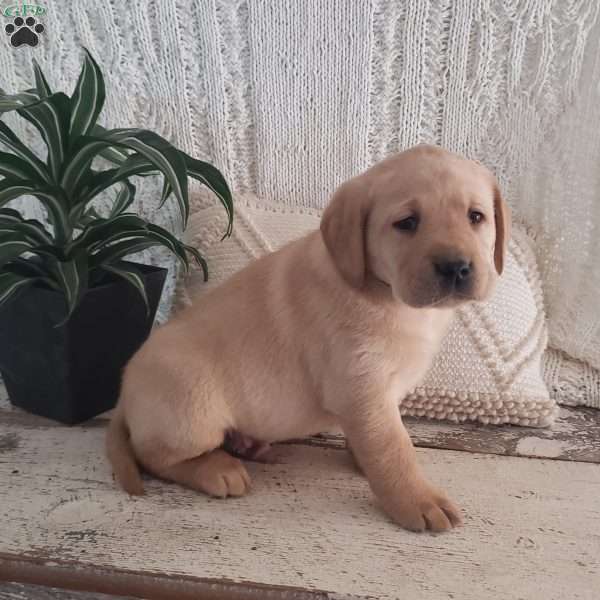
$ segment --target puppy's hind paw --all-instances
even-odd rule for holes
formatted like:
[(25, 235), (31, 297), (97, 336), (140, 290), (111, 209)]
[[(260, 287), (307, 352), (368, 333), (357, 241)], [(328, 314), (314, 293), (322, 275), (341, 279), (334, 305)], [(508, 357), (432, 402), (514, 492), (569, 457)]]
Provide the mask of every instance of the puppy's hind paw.
[(197, 480), (197, 487), (207, 494), (215, 497), (222, 498), (230, 496), (238, 497), (246, 494), (250, 488), (250, 478), (245, 467), (240, 460), (221, 450), (216, 450), (200, 458), (203, 458), (202, 464), (198, 465)]

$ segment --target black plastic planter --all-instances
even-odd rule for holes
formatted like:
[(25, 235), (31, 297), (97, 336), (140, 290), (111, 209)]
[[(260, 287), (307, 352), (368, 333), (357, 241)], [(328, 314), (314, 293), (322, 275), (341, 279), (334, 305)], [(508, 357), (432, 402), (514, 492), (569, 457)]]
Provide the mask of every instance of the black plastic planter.
[(122, 370), (127, 361), (146, 339), (150, 333), (166, 276), (166, 269), (143, 265), (136, 265), (144, 277), (150, 308), (148, 315), (140, 294), (128, 283), (120, 279), (89, 289), (69, 320), (63, 326), (55, 327), (65, 318), (65, 299), (57, 292), (43, 288), (29, 288), (0, 310), (0, 370), (12, 403), (30, 412), (69, 424), (74, 424), (88, 419), (113, 407), (118, 397)]

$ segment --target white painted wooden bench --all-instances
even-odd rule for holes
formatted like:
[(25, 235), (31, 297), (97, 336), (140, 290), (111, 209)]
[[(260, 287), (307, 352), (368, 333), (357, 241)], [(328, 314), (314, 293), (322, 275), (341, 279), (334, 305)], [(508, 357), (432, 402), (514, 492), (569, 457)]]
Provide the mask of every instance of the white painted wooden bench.
[[(600, 593), (600, 412), (565, 410), (554, 432), (517, 428), (492, 428), (413, 422), (409, 426), (418, 445), (419, 458), (432, 480), (445, 488), (464, 509), (465, 526), (446, 535), (416, 534), (397, 529), (379, 510), (364, 479), (354, 469), (338, 436), (327, 436), (276, 446), (276, 464), (248, 463), (254, 486), (248, 497), (220, 501), (161, 482), (148, 480), (146, 496), (132, 500), (114, 485), (103, 451), (105, 419), (99, 418), (83, 426), (69, 428), (17, 411), (4, 400), (0, 405), (0, 600), (67, 598), (97, 600), (104, 597), (173, 598), (280, 598), (293, 599), (374, 598), (433, 599), (599, 599)], [(519, 455), (545, 456), (533, 460)]]

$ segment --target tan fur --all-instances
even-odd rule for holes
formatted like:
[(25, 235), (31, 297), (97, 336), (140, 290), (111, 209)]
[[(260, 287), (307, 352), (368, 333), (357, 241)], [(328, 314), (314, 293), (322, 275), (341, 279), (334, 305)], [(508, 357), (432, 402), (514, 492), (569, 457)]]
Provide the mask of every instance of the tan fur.
[(121, 411), (117, 409), (111, 420), (107, 432), (106, 444), (107, 454), (113, 467), (114, 473), (120, 485), (131, 495), (143, 495), (143, 483), (136, 462), (135, 456), (129, 440), (129, 432), (126, 424), (122, 417)]
[[(389, 159), (341, 186), (324, 214), (321, 229), (257, 261), (214, 290), (198, 298), (192, 306), (155, 331), (126, 367), (116, 418), (108, 437), (109, 456), (118, 480), (127, 491), (139, 492), (141, 481), (132, 468), (133, 455), (148, 472), (216, 496), (239, 495), (248, 490), (250, 480), (242, 463), (219, 449), (231, 429), (265, 443), (306, 436), (341, 424), (360, 466), (386, 512), (398, 523), (413, 530), (446, 530), (460, 522), (459, 510), (423, 477), (398, 410), (398, 401), (423, 378), (449, 325), (456, 305), (488, 296), (500, 271), (507, 237), (508, 217), (492, 177), (483, 167), (432, 146), (420, 146)], [(472, 287), (465, 293), (445, 291), (432, 265), (441, 258), (466, 257), (475, 268)], [(419, 215), (420, 225), (415, 235), (398, 230), (393, 224), (413, 213)], [(486, 220), (475, 227), (467, 218), (472, 207), (483, 212)]]

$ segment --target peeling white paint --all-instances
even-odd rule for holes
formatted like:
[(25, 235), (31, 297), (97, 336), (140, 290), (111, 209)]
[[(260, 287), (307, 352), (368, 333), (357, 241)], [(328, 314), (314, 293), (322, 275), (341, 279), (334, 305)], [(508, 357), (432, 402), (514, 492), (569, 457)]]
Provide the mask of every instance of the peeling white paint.
[[(104, 428), (25, 427), (0, 421), (0, 434), (15, 433), (28, 441), (4, 454), (0, 466), (0, 553), (22, 556), (34, 550), (38, 559), (72, 561), (81, 569), (111, 569), (264, 584), (332, 591), (332, 598), (367, 597), (390, 600), (400, 597), (430, 600), (453, 597), (468, 600), (487, 598), (526, 598), (598, 600), (597, 587), (600, 564), (600, 507), (598, 500), (600, 468), (597, 464), (476, 454), (443, 450), (418, 449), (419, 460), (431, 481), (445, 489), (464, 511), (465, 526), (446, 535), (415, 534), (400, 529), (388, 520), (376, 506), (366, 480), (355, 471), (345, 451), (291, 444), (275, 447), (275, 464), (247, 464), (254, 485), (249, 496), (216, 501), (174, 485), (149, 479), (145, 496), (131, 500), (115, 486), (104, 456)], [(560, 448), (534, 436), (523, 439), (522, 450), (555, 454)]]
[(561, 456), (565, 450), (565, 444), (558, 440), (545, 439), (536, 437), (526, 437), (519, 440), (516, 447), (516, 453), (525, 456), (532, 456), (546, 458), (555, 458)]

